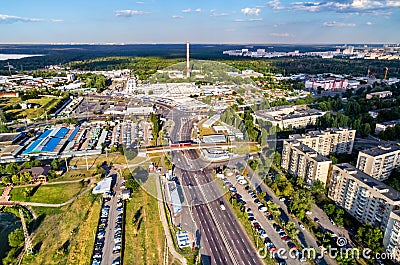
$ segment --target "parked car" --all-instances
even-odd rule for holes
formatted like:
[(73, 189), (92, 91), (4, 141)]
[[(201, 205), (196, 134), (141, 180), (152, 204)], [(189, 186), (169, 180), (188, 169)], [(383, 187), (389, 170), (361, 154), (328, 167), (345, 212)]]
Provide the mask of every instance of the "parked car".
[(247, 183), (247, 181), (243, 179), (239, 180), (238, 183), (242, 185), (246, 185)]

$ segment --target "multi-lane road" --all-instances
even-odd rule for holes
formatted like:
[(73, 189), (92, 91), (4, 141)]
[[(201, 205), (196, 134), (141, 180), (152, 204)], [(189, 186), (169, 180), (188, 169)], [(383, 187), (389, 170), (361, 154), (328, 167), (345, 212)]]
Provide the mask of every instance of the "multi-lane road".
[[(187, 151), (174, 151), (172, 154), (172, 159), (175, 166), (175, 172), (179, 179), (186, 203), (199, 231), (201, 253), (211, 257), (212, 264), (248, 264), (250, 265), (263, 264), (256, 251), (245, 232), (243, 228), (228, 205), (219, 188), (213, 180), (212, 174), (212, 170), (206, 168), (210, 164), (201, 159), (195, 150), (189, 150)], [(180, 112), (175, 112), (173, 116), (174, 123), (174, 127), (171, 133), (171, 138), (172, 142), (186, 141), (190, 140), (193, 127), (193, 122), (188, 115)], [(220, 207), (222, 203), (226, 207)]]

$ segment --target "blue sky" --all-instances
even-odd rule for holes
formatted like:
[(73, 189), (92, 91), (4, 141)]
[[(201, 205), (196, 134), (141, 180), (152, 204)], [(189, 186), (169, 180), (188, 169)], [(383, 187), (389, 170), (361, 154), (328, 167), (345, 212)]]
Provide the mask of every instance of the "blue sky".
[(400, 43), (400, 0), (272, 0), (268, 1), (252, 0), (193, 0), (189, 1), (181, 0), (71, 0), (67, 1), (53, 0), (1, 0), (0, 11), (0, 43), (182, 43), (188, 41), (195, 43)]

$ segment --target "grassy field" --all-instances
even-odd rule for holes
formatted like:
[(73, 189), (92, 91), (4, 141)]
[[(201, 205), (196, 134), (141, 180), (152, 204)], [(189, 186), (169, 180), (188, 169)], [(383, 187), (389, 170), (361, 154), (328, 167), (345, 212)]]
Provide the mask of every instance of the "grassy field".
[(65, 181), (69, 181), (87, 178), (92, 176), (93, 172), (94, 174), (94, 169), (89, 171), (85, 169), (71, 169), (67, 172), (66, 172), (61, 176), (54, 179), (52, 179), (48, 181), (49, 183), (54, 182)]
[(67, 206), (55, 209), (51, 209), (40, 207), (34, 207), (35, 211), (45, 217), (34, 233), (33, 244), (36, 254), (29, 257), (24, 257), (22, 264), (78, 264), (90, 264), (91, 254), (94, 244), (94, 237), (96, 230), (101, 207), (101, 199), (92, 196), (94, 195), (86, 194)]
[[(103, 162), (118, 164), (126, 165), (127, 163), (125, 156), (121, 155), (118, 151), (118, 153), (114, 153), (108, 154), (106, 157), (106, 154), (96, 155), (98, 156), (92, 156), (88, 157), (88, 162), (89, 168), (95, 168), (95, 165), (101, 164)], [(85, 157), (76, 157), (70, 160), (69, 164), (70, 166), (77, 165), (86, 165), (86, 161)], [(137, 157), (130, 161), (129, 160), (129, 165), (136, 163), (139, 163), (147, 159), (142, 157)]]
[(0, 261), (4, 257), (6, 253), (9, 249), (8, 240), (8, 235), (15, 229), (21, 226), (21, 224), (19, 221), (19, 219), (14, 216), (10, 214), (2, 213), (0, 213)]
[[(23, 102), (20, 98), (12, 98), (0, 101), (0, 107), (7, 108), (11, 106), (14, 106), (20, 103), (31, 103), (41, 105), (36, 108), (26, 109), (11, 109), (6, 111), (7, 114), (11, 114), (15, 118), (21, 118), (25, 117), (29, 119), (38, 118), (42, 115), (44, 115), (46, 110), (51, 108), (55, 106), (59, 103), (61, 99), (53, 97), (43, 97), (36, 99), (30, 99)], [(48, 113), (48, 117), (50, 118), (50, 113)]]
[(164, 231), (160, 219), (157, 199), (149, 195), (141, 189), (134, 193), (132, 199), (127, 203), (126, 208), (125, 244), (124, 257), (124, 264), (128, 264), (133, 265), (138, 264), (163, 264), (164, 261), (165, 239)]
[(25, 201), (46, 203), (50, 203), (54, 204), (61, 203), (65, 202), (73, 197), (82, 191), (87, 188), (80, 183), (72, 183), (68, 184), (61, 184), (53, 185), (41, 186), (35, 191), (33, 195), (27, 198), (25, 197), (24, 192), (26, 188), (13, 188), (11, 191), (11, 200), (16, 201)]

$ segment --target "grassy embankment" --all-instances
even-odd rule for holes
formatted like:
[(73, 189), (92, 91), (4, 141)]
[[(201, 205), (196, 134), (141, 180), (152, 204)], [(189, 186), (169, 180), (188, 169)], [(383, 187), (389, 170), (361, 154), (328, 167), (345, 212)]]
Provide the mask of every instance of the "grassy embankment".
[[(16, 119), (21, 118), (25, 118), (25, 117), (29, 119), (38, 118), (43, 115), (45, 115), (46, 109), (50, 109), (55, 106), (59, 103), (61, 99), (56, 97), (48, 97), (44, 96), (37, 99), (30, 99), (23, 101), (19, 98), (6, 98), (0, 100), (0, 107), (3, 109), (9, 109), (5, 112)], [(13, 107), (21, 103), (30, 103), (40, 105), (36, 108), (24, 109), (18, 109)], [(48, 117), (50, 120), (50, 113), (48, 113)]]
[[(125, 239), (124, 262), (126, 264), (163, 264), (165, 255), (165, 237), (163, 227), (160, 219), (158, 203), (157, 199), (148, 194), (144, 189), (140, 189), (134, 193), (131, 200), (126, 205), (126, 214)], [(150, 193), (154, 194), (155, 190), (155, 185), (154, 178), (153, 178), (145, 184)], [(174, 260), (172, 256), (169, 253), (169, 264), (180, 264), (179, 261)]]
[[(62, 203), (67, 201), (86, 189), (88, 187), (78, 182), (76, 183), (61, 184), (49, 185), (43, 185), (38, 187), (35, 192), (36, 187), (22, 188), (13, 188), (10, 193), (12, 201), (26, 201), (44, 203), (55, 204)], [(31, 196), (27, 197), (24, 195), (26, 189), (33, 189)]]
[(86, 194), (75, 201), (71, 204), (60, 208), (55, 208), (33, 207), (40, 217), (41, 221), (33, 236), (34, 255), (24, 257), (22, 264), (90, 264), (91, 254), (93, 250), (95, 234), (101, 206), (101, 199), (90, 194)]

